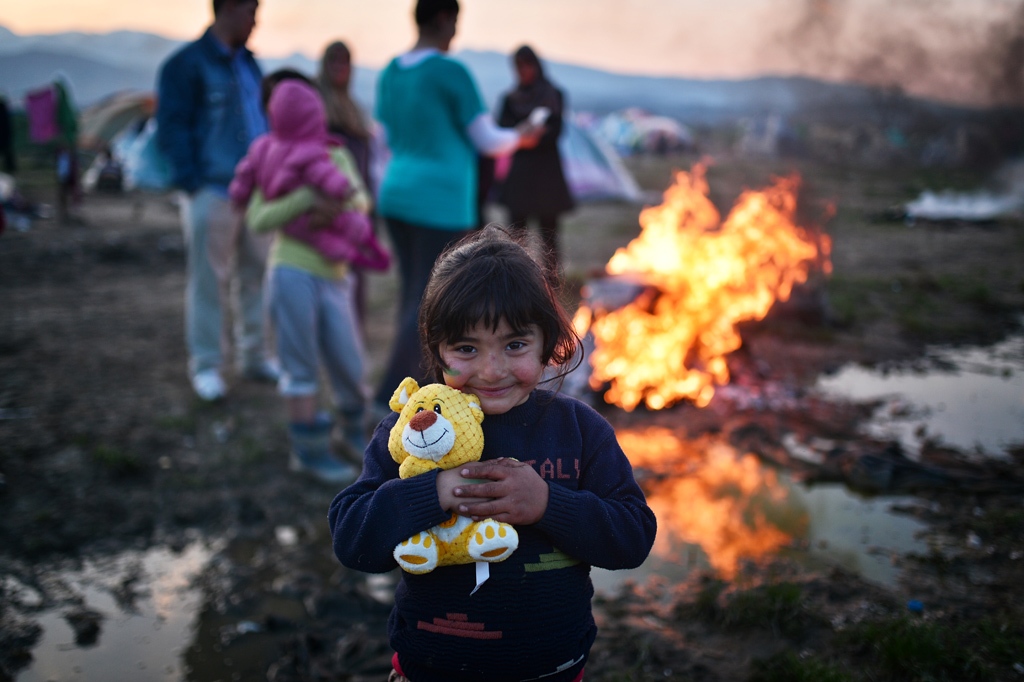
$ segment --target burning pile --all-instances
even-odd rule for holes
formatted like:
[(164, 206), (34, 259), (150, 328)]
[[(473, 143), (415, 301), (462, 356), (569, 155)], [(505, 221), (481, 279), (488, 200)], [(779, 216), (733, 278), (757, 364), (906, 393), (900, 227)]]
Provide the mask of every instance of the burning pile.
[(609, 274), (636, 277), (647, 286), (633, 302), (612, 311), (581, 305), (574, 323), (581, 335), (591, 332), (596, 347), (591, 356), (591, 386), (596, 390), (609, 383), (604, 400), (630, 411), (642, 402), (650, 409), (661, 409), (686, 398), (706, 407), (714, 393), (714, 386), (729, 383), (729, 373), (724, 356), (742, 346), (736, 325), (742, 321), (763, 319), (776, 300), (787, 301), (795, 284), (806, 282), (810, 269), (818, 263), (828, 274), (830, 239), (795, 225), (797, 176), (775, 179), (775, 184), (761, 191), (744, 191), (723, 224), (709, 197), (704, 165), (697, 164), (690, 173), (677, 171), (675, 184), (665, 192), (662, 205), (646, 208), (640, 213), (641, 235), (615, 253), (605, 268)]

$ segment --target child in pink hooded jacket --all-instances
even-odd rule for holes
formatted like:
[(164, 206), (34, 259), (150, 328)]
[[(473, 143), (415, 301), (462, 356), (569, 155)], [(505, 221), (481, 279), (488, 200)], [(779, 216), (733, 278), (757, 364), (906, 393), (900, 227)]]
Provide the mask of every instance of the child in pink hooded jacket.
[[(329, 145), (338, 143), (328, 136), (325, 109), (319, 94), (314, 88), (298, 80), (285, 80), (275, 87), (268, 103), (268, 110), (271, 132), (257, 138), (237, 166), (229, 190), (232, 201), (241, 208), (247, 205), (254, 189), (259, 188), (267, 200), (278, 198), (306, 184), (330, 198), (347, 199), (352, 193), (352, 181), (330, 160)], [(330, 260), (344, 260), (356, 266), (385, 271), (390, 263), (389, 253), (376, 241), (368, 215), (353, 206), (347, 206), (328, 228), (318, 230), (310, 228), (308, 215), (301, 216), (283, 228), (287, 235), (310, 245)]]

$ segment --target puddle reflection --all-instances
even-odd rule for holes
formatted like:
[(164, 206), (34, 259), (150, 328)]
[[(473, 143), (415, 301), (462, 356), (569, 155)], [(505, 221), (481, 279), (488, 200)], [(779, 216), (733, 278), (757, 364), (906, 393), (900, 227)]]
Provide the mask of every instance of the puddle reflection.
[[(65, 573), (62, 577), (71, 592), (79, 594), (87, 607), (102, 614), (101, 629), (96, 646), (82, 647), (75, 645), (75, 634), (63, 616), (65, 609), (53, 609), (37, 619), (45, 632), (34, 649), (32, 664), (17, 675), (18, 682), (109, 680), (132, 680), (138, 682), (180, 680), (185, 678), (181, 655), (191, 638), (201, 598), (192, 581), (206, 565), (213, 550), (195, 543), (178, 554), (164, 547), (143, 552), (127, 552), (116, 557), (87, 563), (83, 570)], [(126, 600), (123, 587), (137, 583), (143, 590)]]
[(914, 519), (891, 511), (893, 504), (910, 504), (910, 498), (887, 497), (883, 500), (863, 498), (838, 485), (805, 486), (764, 465), (753, 455), (742, 453), (715, 436), (685, 439), (669, 429), (655, 427), (616, 434), (636, 470), (660, 524), (652, 556), (640, 568), (628, 571), (595, 570), (593, 578), (596, 590), (611, 593), (628, 578), (640, 582), (655, 574), (672, 582), (684, 579), (695, 570), (713, 569), (727, 578), (735, 574), (742, 561), (782, 555), (793, 557), (812, 568), (838, 564), (875, 582), (894, 585), (899, 573), (891, 558), (898, 553), (924, 550), (924, 543), (914, 537), (925, 526)]
[(1003, 456), (1009, 446), (1024, 444), (1024, 335), (1018, 335), (994, 346), (957, 349), (931, 348), (921, 362), (895, 369), (871, 370), (856, 366), (846, 367), (834, 376), (820, 378), (816, 389), (825, 394), (858, 401), (883, 400), (882, 405), (865, 429), (874, 438), (898, 440), (909, 456), (916, 457), (927, 438), (960, 449), (996, 457)]

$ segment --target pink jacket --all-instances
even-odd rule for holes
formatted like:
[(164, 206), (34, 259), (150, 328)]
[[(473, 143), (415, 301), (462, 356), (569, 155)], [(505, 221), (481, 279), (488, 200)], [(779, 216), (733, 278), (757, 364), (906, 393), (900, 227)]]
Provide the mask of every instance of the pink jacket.
[(247, 154), (237, 165), (234, 178), (229, 187), (230, 196), (235, 205), (246, 206), (255, 187), (259, 187), (267, 200), (279, 197), (304, 185), (309, 185), (328, 195), (342, 200), (348, 192), (350, 183), (332, 162), (329, 155), (325, 108), (318, 92), (302, 81), (287, 80), (276, 85), (268, 103), (268, 110), (271, 132), (257, 138), (250, 147)]

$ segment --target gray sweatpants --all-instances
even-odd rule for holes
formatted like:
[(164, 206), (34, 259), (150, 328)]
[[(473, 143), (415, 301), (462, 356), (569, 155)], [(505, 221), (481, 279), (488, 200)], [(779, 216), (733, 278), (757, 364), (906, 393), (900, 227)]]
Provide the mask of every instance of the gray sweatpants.
[(271, 272), (269, 280), (270, 311), (276, 333), (278, 357), (281, 365), (281, 375), (278, 385), (279, 392), (286, 397), (308, 396), (317, 393), (319, 370), (321, 363), (330, 382), (335, 405), (341, 412), (352, 415), (362, 414), (365, 402), (364, 369), (364, 348), (356, 321), (353, 292), (354, 280), (351, 274), (339, 280), (323, 279), (296, 268), (278, 265)]
[(236, 362), (243, 367), (256, 365), (266, 356), (267, 342), (262, 287), (271, 236), (254, 234), (245, 228), (241, 216), (233, 210), (227, 197), (210, 188), (203, 188), (190, 195), (182, 194), (182, 221), (187, 254), (187, 279), (185, 305), (186, 342), (189, 355), (189, 369), (192, 374), (209, 369), (220, 369), (226, 356), (231, 352), (231, 333), (226, 312), (231, 309), (232, 300), (237, 292), (238, 303), (234, 316), (235, 324), (234, 335), (237, 348)]

